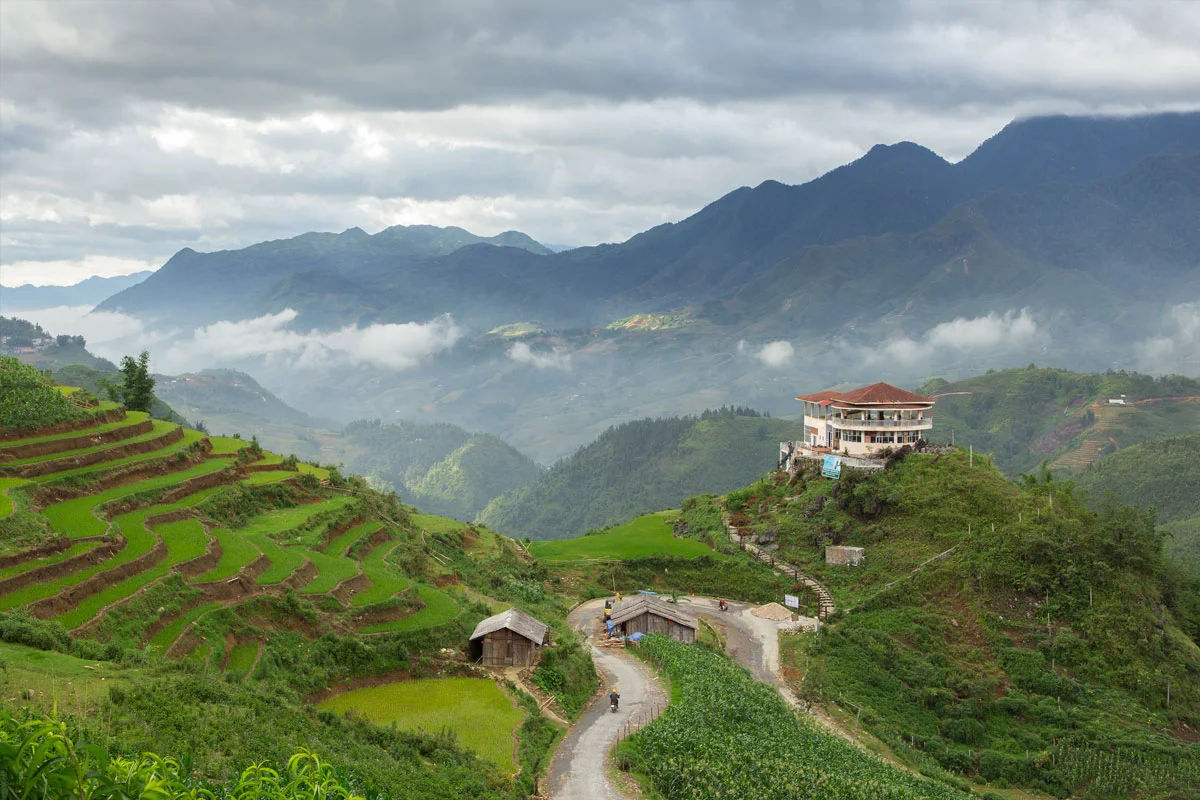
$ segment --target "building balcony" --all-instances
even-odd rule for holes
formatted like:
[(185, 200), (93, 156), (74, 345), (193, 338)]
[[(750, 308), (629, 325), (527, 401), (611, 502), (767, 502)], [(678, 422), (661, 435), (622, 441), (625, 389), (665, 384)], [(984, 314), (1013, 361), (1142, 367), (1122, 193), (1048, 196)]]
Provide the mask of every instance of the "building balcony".
[(876, 420), (841, 419), (833, 418), (828, 421), (835, 430), (859, 430), (863, 431), (886, 430), (927, 430), (932, 428), (933, 424), (932, 418), (920, 419)]

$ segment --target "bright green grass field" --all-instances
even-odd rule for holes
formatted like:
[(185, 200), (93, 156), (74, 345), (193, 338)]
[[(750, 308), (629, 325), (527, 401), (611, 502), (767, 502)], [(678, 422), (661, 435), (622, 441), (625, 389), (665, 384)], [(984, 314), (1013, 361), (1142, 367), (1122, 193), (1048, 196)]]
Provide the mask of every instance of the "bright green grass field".
[(178, 638), (189, 624), (206, 613), (221, 606), (219, 602), (210, 602), (201, 604), (189, 610), (172, 621), (150, 639), (150, 644), (164, 651)]
[(336, 557), (305, 549), (303, 554), (318, 567), (319, 573), (311, 582), (299, 589), (299, 594), (324, 594), (336, 587), (338, 583), (356, 575), (358, 571), (357, 562), (346, 558)]
[(126, 419), (89, 428), (39, 437), (8, 441), (0, 447), (0, 452), (6, 448), (21, 445), (44, 442), (91, 435), (129, 426), (149, 419), (149, 414), (145, 412), (130, 411), (126, 414)]
[(213, 448), (211, 452), (215, 455), (225, 455), (237, 452), (249, 446), (249, 442), (247, 441), (230, 437), (210, 436), (209, 438)]
[(15, 487), (28, 482), (26, 479), (18, 478), (0, 478), (0, 518), (6, 517), (14, 511), (14, 501), (7, 495), (8, 490)]
[(14, 565), (0, 571), (0, 579), (4, 579), (33, 569), (57, 563), (81, 554), (97, 547), (102, 543), (97, 541), (77, 542), (66, 550), (41, 558)]
[(375, 633), (405, 631), (410, 631), (437, 626), (455, 618), (461, 612), (458, 604), (447, 594), (431, 586), (421, 585), (417, 590), (419, 597), (425, 602), (425, 607), (417, 612), (397, 620), (372, 625), (361, 629), (361, 633)]
[(360, 607), (387, 600), (398, 592), (408, 588), (411, 582), (407, 578), (396, 576), (386, 561), (387, 554), (398, 545), (393, 544), (377, 546), (363, 563), (363, 570), (372, 583), (370, 587), (352, 597), (351, 606)]
[(693, 540), (674, 538), (666, 519), (676, 516), (678, 512), (661, 512), (637, 518), (613, 529), (607, 533), (564, 540), (533, 541), (529, 549), (534, 556), (552, 562), (569, 562), (593, 559), (627, 559), (653, 555), (673, 555), (691, 558), (701, 556), (723, 557), (704, 544)]
[(42, 476), (32, 479), (36, 483), (46, 483), (60, 478), (73, 477), (95, 473), (99, 473), (111, 468), (131, 463), (159, 458), (184, 449), (203, 438), (204, 434), (197, 431), (185, 429), (183, 439), (177, 442), (150, 453), (134, 455), (94, 465)]
[(192, 495), (173, 504), (141, 509), (118, 517), (113, 521), (127, 540), (126, 547), (109, 559), (82, 570), (0, 597), (0, 612), (53, 595), (64, 587), (78, 584), (98, 573), (128, 562), (150, 551), (156, 542), (156, 537), (144, 526), (144, 520), (148, 516), (196, 504), (205, 497), (217, 491), (221, 487), (215, 487)]
[(246, 674), (254, 664), (258, 654), (259, 646), (256, 642), (236, 644), (230, 652), (228, 662), (226, 666), (226, 671), (239, 670)]
[(254, 561), (260, 554), (258, 548), (244, 536), (219, 527), (211, 531), (212, 535), (218, 540), (222, 549), (222, 557), (216, 566), (208, 572), (195, 578), (194, 582), (204, 582), (222, 580), (233, 576), (246, 565)]
[[(92, 619), (107, 605), (122, 600), (153, 581), (166, 576), (174, 565), (203, 555), (209, 539), (202, 524), (195, 520), (184, 520), (159, 526), (157, 530), (168, 546), (168, 555), (158, 564), (82, 601), (73, 610), (54, 618), (68, 629), (72, 629)], [(145, 513), (134, 512), (129, 515), (131, 524), (144, 524)], [(160, 507), (149, 509), (153, 513), (160, 513)], [(193, 504), (200, 501), (193, 495)]]
[(467, 526), (463, 523), (449, 518), (428, 514), (414, 514), (411, 519), (414, 527), (433, 533), (457, 533)]
[(355, 526), (331, 541), (324, 551), (327, 555), (338, 556), (345, 552), (349, 546), (360, 538), (368, 534), (373, 533), (381, 527), (381, 523), (377, 521), (369, 521)]
[(242, 484), (253, 486), (281, 482), (298, 476), (297, 472), (278, 470), (253, 473), (241, 481)]
[(151, 432), (115, 442), (95, 445), (89, 447), (9, 462), (5, 466), (18, 466), (49, 461), (83, 455), (113, 448), (119, 446), (152, 440), (169, 432), (178, 426), (174, 423), (161, 420), (153, 420)]
[(266, 534), (255, 534), (248, 537), (270, 560), (270, 566), (258, 577), (256, 585), (272, 585), (280, 583), (287, 578), (305, 562), (305, 553), (297, 548), (282, 548)]
[(436, 733), (445, 728), (453, 730), (461, 744), (508, 771), (515, 767), (513, 730), (523, 721), (524, 716), (494, 680), (474, 678), (444, 678), (407, 681), (377, 687), (354, 690), (321, 702), (320, 708), (341, 712), (352, 709), (377, 724), (386, 725), (395, 722), (399, 728)]
[(44, 512), (54, 531), (75, 538), (103, 535), (109, 525), (93, 511), (101, 503), (142, 491), (169, 487), (188, 479), (218, 471), (230, 465), (223, 460), (207, 460), (183, 471), (163, 475), (147, 480), (114, 488), (105, 492), (74, 499), (48, 506)]

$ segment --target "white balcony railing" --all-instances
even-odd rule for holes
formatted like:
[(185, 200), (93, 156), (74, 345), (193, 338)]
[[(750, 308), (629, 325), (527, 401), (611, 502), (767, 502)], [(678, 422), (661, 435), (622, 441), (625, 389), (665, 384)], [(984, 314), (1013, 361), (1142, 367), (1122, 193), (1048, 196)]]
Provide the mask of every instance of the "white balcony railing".
[(829, 420), (833, 428), (847, 430), (876, 430), (895, 429), (924, 430), (932, 428), (933, 419), (869, 420), (847, 419), (834, 418)]

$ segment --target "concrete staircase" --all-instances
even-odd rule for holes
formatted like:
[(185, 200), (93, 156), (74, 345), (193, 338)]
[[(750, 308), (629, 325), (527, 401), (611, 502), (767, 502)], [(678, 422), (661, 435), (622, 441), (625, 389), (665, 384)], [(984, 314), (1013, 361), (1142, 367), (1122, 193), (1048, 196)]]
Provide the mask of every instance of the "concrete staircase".
[(817, 597), (819, 619), (825, 619), (837, 609), (829, 589), (813, 578), (803, 573), (792, 564), (776, 559), (773, 554), (764, 550), (744, 537), (739, 529), (725, 517), (724, 522), (731, 540), (745, 551), (751, 553), (758, 560), (770, 565), (778, 572), (787, 575), (810, 590)]

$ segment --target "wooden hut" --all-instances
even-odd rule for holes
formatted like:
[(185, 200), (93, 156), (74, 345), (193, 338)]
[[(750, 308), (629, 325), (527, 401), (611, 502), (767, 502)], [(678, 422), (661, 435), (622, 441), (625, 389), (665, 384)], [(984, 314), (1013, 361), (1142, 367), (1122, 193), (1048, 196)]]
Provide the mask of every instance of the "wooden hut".
[(651, 595), (636, 595), (622, 600), (614, 606), (610, 619), (615, 630), (627, 636), (640, 632), (645, 634), (662, 633), (684, 643), (691, 643), (695, 641), (698, 624), (694, 616), (687, 613), (677, 605), (669, 603)]
[(471, 660), (486, 666), (527, 666), (533, 663), (539, 648), (549, 643), (548, 626), (532, 617), (514, 608), (480, 621), (470, 639), (469, 650)]

